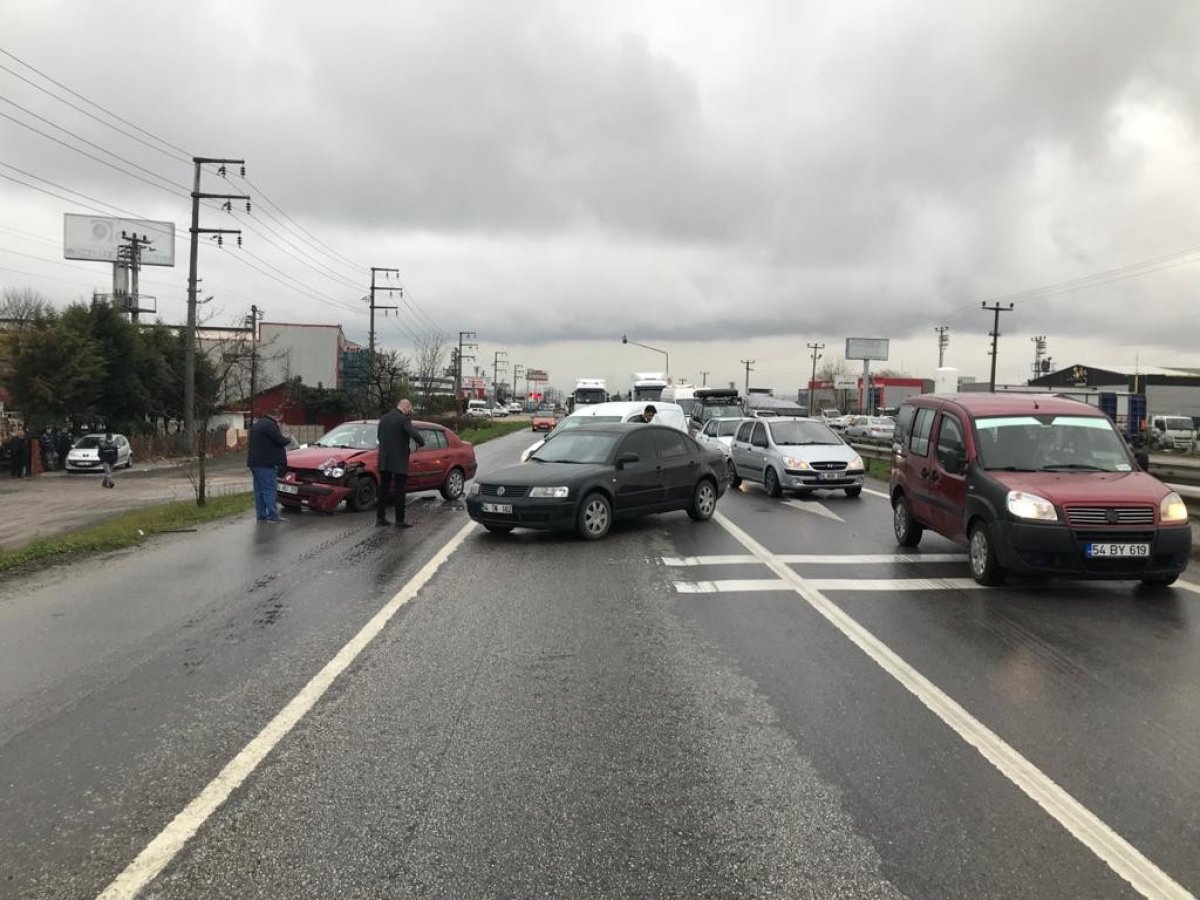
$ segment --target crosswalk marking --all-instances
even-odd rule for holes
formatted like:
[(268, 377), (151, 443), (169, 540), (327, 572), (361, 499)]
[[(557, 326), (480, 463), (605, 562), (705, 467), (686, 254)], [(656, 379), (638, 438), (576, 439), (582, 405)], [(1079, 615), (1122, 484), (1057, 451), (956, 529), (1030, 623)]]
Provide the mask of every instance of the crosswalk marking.
[[(981, 585), (969, 578), (952, 579), (805, 579), (805, 583), (820, 591), (927, 591), (980, 589)], [(712, 593), (744, 593), (788, 590), (792, 589), (787, 581), (771, 578), (678, 582), (673, 583), (676, 592), (689, 594)]]
[(852, 590), (857, 591), (924, 591), (981, 589), (981, 585), (971, 578), (923, 579), (818, 579), (806, 578), (805, 583), (816, 590), (827, 591)]
[(743, 579), (741, 580), (727, 580), (688, 582), (675, 582), (674, 587), (678, 593), (710, 593), (743, 592), (784, 591), (791, 590), (790, 586), (781, 579)]
[(792, 499), (784, 500), (784, 505), (815, 515), (834, 520), (838, 522), (844, 523), (844, 519), (818, 502), (812, 501), (800, 501)]
[[(929, 553), (925, 554), (856, 554), (834, 555), (806, 554), (779, 554), (776, 558), (788, 564), (814, 565), (869, 564), (959, 563), (966, 561), (965, 553)], [(680, 557), (665, 557), (661, 559), (663, 565), (671, 567), (684, 567), (714, 565), (757, 564), (762, 562), (752, 555), (740, 554)]]

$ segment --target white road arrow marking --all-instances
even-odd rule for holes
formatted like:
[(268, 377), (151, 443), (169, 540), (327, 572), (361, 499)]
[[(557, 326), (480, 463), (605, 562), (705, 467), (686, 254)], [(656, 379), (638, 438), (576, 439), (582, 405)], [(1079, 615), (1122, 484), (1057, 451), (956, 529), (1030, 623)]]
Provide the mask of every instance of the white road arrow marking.
[(801, 501), (790, 499), (783, 502), (787, 506), (837, 521), (843, 523), (845, 520), (835, 513), (825, 507), (820, 503), (813, 501)]

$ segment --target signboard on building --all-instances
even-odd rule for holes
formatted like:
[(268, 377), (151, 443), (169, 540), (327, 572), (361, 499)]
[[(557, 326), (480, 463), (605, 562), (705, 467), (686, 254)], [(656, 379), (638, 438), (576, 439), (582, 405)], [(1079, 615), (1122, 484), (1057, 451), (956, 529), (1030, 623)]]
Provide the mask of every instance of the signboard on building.
[(889, 339), (879, 338), (846, 338), (845, 358), (859, 360), (879, 360), (884, 361), (888, 360), (889, 344)]
[(64, 259), (118, 262), (120, 248), (129, 244), (121, 235), (136, 235), (141, 238), (147, 238), (152, 242), (141, 250), (140, 261), (143, 266), (175, 266), (175, 225), (171, 222), (70, 214), (64, 214)]
[(837, 378), (834, 382), (834, 390), (857, 390), (858, 384), (857, 379)]
[(526, 375), (527, 380), (531, 382), (545, 382), (549, 380), (548, 375), (544, 370), (536, 369), (528, 369)]

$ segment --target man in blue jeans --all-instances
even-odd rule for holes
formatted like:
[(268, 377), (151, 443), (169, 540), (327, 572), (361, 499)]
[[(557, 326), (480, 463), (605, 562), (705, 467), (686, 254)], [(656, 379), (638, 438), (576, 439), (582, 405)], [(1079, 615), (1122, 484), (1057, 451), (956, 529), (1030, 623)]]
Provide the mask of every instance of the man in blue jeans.
[(248, 445), (248, 465), (252, 474), (257, 521), (275, 523), (283, 521), (279, 514), (277, 504), (277, 476), (280, 469), (286, 466), (286, 448), (291, 439), (281, 432), (278, 422), (278, 411), (274, 410), (255, 421), (250, 430)]

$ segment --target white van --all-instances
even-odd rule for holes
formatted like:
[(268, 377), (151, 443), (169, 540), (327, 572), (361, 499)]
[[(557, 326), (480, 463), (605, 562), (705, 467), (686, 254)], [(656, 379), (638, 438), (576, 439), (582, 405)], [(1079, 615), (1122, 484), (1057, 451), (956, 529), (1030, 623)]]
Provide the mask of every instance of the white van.
[(563, 430), (590, 422), (625, 422), (639, 420), (642, 416), (647, 405), (653, 405), (657, 411), (654, 422), (688, 433), (688, 420), (679, 404), (660, 401), (642, 401), (613, 401), (582, 406), (561, 420), (546, 437), (527, 448), (521, 455), (521, 461), (525, 462), (546, 440)]
[(690, 418), (699, 403), (695, 396), (695, 385), (671, 385), (663, 389), (660, 399), (664, 402), (675, 403), (682, 408), (686, 417)]
[(472, 399), (468, 401), (466, 416), (481, 417), (487, 418), (491, 416), (491, 405), (488, 401), (481, 399)]
[(1154, 444), (1159, 447), (1178, 450), (1191, 450), (1194, 442), (1194, 434), (1193, 421), (1191, 417), (1179, 415), (1154, 415), (1151, 420), (1151, 437)]

